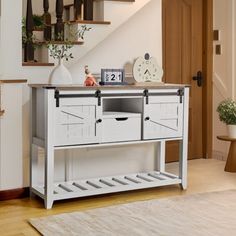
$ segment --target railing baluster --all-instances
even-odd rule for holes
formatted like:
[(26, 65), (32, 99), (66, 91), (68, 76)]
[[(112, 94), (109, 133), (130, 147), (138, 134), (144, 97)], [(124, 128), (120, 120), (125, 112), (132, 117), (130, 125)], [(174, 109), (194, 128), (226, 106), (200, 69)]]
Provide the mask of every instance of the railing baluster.
[(93, 0), (84, 0), (84, 20), (93, 20)]
[(48, 41), (49, 40), (51, 40), (51, 16), (49, 12), (48, 13), (49, 7), (49, 2), (48, 0), (44, 0), (43, 3), (44, 12), (43, 16), (44, 28), (44, 39)]
[(60, 41), (64, 40), (64, 28), (63, 17), (62, 19), (63, 15), (64, 5), (63, 0), (57, 0), (56, 3), (56, 13), (57, 21), (55, 25), (55, 40)]
[(26, 21), (26, 34), (27, 40), (24, 46), (25, 46), (24, 56), (24, 60), (25, 62), (30, 61), (34, 61), (34, 50), (32, 38), (34, 27), (33, 15), (32, 6), (32, 2), (31, 0), (27, 0), (27, 4)]
[(81, 19), (81, 9), (83, 1), (84, 0), (74, 0), (74, 19), (75, 21)]

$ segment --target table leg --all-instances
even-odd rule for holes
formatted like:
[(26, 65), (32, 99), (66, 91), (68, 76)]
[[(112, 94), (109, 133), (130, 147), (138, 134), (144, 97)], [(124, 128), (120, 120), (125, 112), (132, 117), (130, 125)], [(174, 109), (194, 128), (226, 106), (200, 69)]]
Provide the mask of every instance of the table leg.
[(231, 141), (230, 147), (228, 155), (226, 164), (225, 169), (225, 171), (230, 172), (236, 172), (236, 141)]

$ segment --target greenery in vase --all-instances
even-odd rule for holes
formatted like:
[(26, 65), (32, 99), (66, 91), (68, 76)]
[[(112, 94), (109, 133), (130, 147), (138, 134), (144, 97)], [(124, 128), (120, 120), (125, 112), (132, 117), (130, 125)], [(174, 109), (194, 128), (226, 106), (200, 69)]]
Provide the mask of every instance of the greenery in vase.
[(49, 43), (47, 46), (48, 50), (49, 48), (50, 57), (54, 58), (55, 59), (63, 59), (63, 57), (67, 61), (71, 58), (72, 60), (73, 56), (72, 53), (69, 52), (69, 50), (74, 46), (69, 42), (64, 41), (66, 42), (62, 45), (60, 45), (53, 43)]
[(219, 104), (217, 108), (217, 112), (219, 113), (219, 117), (220, 121), (221, 121), (228, 125), (236, 125), (236, 102), (234, 100), (230, 99), (225, 99), (227, 100), (224, 100)]
[(47, 47), (49, 50), (50, 56), (54, 58), (55, 59), (64, 59), (67, 61), (73, 58), (73, 56), (70, 50), (74, 45), (73, 46), (73, 42), (78, 40), (81, 39), (83, 40), (86, 32), (91, 30), (91, 28), (86, 25), (82, 25), (80, 29), (75, 31), (74, 31), (70, 29), (70, 25), (66, 25), (67, 28), (68, 26), (68, 36), (65, 40), (64, 37), (64, 35), (57, 35), (57, 37), (61, 42), (62, 40), (63, 44), (59, 44), (55, 41), (48, 41), (47, 43)]

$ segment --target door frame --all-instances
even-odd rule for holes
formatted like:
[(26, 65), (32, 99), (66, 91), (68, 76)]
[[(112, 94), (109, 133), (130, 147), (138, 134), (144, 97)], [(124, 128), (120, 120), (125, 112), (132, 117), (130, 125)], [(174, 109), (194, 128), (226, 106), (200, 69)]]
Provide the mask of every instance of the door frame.
[(203, 85), (203, 115), (202, 119), (203, 121), (203, 135), (202, 139), (203, 143), (203, 154), (205, 158), (212, 158), (213, 136), (213, 84), (212, 80), (213, 76), (213, 0), (203, 0), (203, 75), (205, 79)]
[[(204, 80), (202, 90), (203, 94), (202, 105), (202, 122), (203, 126), (202, 134), (203, 158), (212, 158), (212, 152), (213, 124), (212, 126), (213, 116), (213, 85), (212, 81), (213, 73), (213, 0), (202, 0), (203, 4), (203, 41), (202, 68), (203, 76)], [(163, 44), (163, 48), (165, 48), (164, 31), (162, 37)], [(165, 56), (163, 52), (163, 63), (165, 60)], [(162, 25), (164, 24), (164, 20), (162, 18)], [(161, 16), (164, 17), (164, 14)], [(164, 30), (164, 27), (161, 28)]]

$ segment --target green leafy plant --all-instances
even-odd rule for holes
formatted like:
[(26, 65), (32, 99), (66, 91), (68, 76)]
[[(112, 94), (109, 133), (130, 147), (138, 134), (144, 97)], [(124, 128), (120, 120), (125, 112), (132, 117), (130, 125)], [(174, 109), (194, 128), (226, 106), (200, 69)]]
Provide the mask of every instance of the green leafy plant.
[(68, 51), (74, 46), (69, 42), (65, 42), (65, 43), (61, 45), (53, 43), (49, 43), (47, 46), (48, 50), (49, 48), (50, 56), (53, 57), (55, 59), (62, 59), (64, 58), (67, 62), (70, 59), (74, 58), (72, 54)]
[(220, 121), (221, 121), (228, 125), (236, 125), (236, 102), (234, 100), (230, 99), (225, 99), (227, 100), (224, 100), (219, 104), (217, 108), (217, 112), (219, 113), (219, 117)]
[(37, 29), (43, 29), (45, 26), (43, 21), (43, 17), (40, 15), (33, 15), (34, 27)]
[(47, 47), (49, 50), (50, 56), (54, 58), (55, 59), (64, 59), (67, 61), (73, 58), (73, 56), (70, 50), (74, 45), (73, 42), (78, 40), (81, 39), (83, 40), (86, 32), (91, 30), (91, 28), (86, 25), (82, 25), (79, 30), (74, 30), (69, 27), (71, 26), (67, 24), (67, 25), (65, 26), (69, 28), (67, 38), (64, 39), (64, 35), (57, 35), (57, 39), (59, 39), (59, 42), (62, 41), (62, 44), (58, 44), (58, 41), (48, 41), (47, 43)]
[[(26, 30), (26, 19), (24, 16), (22, 19), (22, 43), (24, 44), (28, 42), (32, 42), (36, 41), (36, 37), (33, 34), (27, 35)], [(33, 15), (34, 28), (37, 29), (43, 29), (45, 25), (44, 24), (42, 16), (38, 15)]]

